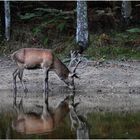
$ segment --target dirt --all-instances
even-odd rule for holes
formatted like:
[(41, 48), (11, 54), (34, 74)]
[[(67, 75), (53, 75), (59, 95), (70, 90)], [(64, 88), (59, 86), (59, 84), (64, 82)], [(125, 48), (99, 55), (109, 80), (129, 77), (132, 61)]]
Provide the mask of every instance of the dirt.
[[(75, 79), (76, 88), (76, 92), (75, 101), (80, 103), (77, 109), (80, 113), (85, 113), (93, 111), (140, 111), (140, 61), (108, 61), (101, 63), (97, 63), (93, 61), (88, 62), (88, 66), (82, 69), (78, 69), (77, 72), (81, 79)], [(4, 109), (12, 107), (13, 99), (12, 74), (16, 66), (8, 57), (1, 57), (0, 60), (0, 107)], [(43, 101), (43, 85), (44, 75), (42, 70), (25, 70), (24, 75), (24, 79), (26, 84), (29, 91), (26, 98), (24, 96), (24, 106), (29, 107), (33, 107), (33, 109), (35, 105), (42, 105)], [(62, 82), (54, 72), (49, 72), (49, 90), (50, 88), (49, 97), (49, 102), (50, 106), (55, 106), (69, 94), (71, 93), (71, 90), (67, 89), (66, 85)], [(17, 83), (18, 87), (18, 102), (24, 94), (23, 90), (18, 79)]]

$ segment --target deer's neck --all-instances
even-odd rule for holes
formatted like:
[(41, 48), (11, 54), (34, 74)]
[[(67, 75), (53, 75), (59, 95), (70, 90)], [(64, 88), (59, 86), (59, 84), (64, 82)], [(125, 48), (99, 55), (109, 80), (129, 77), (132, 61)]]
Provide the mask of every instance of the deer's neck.
[(63, 104), (62, 106), (60, 105), (55, 109), (54, 114), (54, 122), (56, 126), (60, 124), (64, 119), (68, 113), (69, 112), (69, 108), (67, 103)]
[(60, 78), (61, 79), (66, 79), (68, 76), (70, 72), (68, 68), (56, 57), (55, 56), (54, 62), (53, 69)]

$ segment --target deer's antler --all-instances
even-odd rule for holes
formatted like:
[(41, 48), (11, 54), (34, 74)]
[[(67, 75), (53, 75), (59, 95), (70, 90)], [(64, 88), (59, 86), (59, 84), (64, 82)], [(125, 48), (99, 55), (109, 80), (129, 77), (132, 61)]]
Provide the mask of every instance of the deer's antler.
[(78, 125), (79, 126), (82, 122), (79, 118), (75, 110), (76, 107), (79, 103), (75, 106), (76, 105), (70, 105), (70, 115), (71, 125), (71, 129), (76, 129), (75, 125)]
[(70, 52), (71, 60), (68, 67), (70, 68), (72, 65), (72, 61), (73, 63), (75, 59), (76, 60), (78, 61), (72, 71), (74, 74), (78, 66), (81, 62), (81, 57), (80, 59), (79, 55), (77, 51), (73, 51), (71, 50)]
[(81, 60), (82, 59), (78, 58), (78, 61), (73, 70), (73, 73), (75, 73), (78, 66), (81, 62)]

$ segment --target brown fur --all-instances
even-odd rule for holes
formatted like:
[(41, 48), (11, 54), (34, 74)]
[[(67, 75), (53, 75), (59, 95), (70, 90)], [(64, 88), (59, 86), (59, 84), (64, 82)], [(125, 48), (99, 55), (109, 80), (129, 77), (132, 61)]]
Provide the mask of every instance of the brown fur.
[(69, 104), (67, 98), (66, 100), (64, 99), (65, 100), (61, 102), (56, 109), (52, 110), (54, 111), (47, 110), (47, 105), (45, 104), (44, 103), (43, 110), (42, 114), (30, 113), (24, 113), (20, 110), (19, 109), (17, 118), (12, 123), (12, 128), (18, 132), (28, 134), (38, 134), (50, 132), (54, 130), (54, 129), (60, 125), (60, 124), (64, 119), (69, 112)]
[(64, 79), (68, 78), (68, 74), (70, 73), (69, 69), (55, 56), (54, 55), (51, 50), (46, 49), (32, 48), (23, 48), (17, 51), (12, 54), (12, 59), (16, 62), (19, 67), (24, 67), (26, 69), (30, 69), (35, 68), (35, 69), (39, 68), (43, 68), (46, 67), (56, 72), (56, 74), (60, 77)]
[(23, 75), (24, 68), (25, 69), (44, 69), (45, 75), (44, 73), (45, 77), (44, 82), (45, 80), (44, 94), (45, 98), (48, 98), (48, 89), (49, 91), (48, 84), (48, 75), (50, 70), (53, 70), (59, 77), (62, 80), (66, 83), (69, 88), (74, 89), (74, 84), (73, 79), (74, 75), (76, 78), (75, 74), (71, 73), (69, 69), (54, 55), (52, 51), (48, 49), (34, 48), (23, 48), (15, 52), (11, 55), (12, 59), (16, 62), (18, 68), (13, 72), (13, 80), (14, 86), (13, 84), (14, 94), (14, 104), (16, 104), (17, 89), (16, 82), (16, 77), (18, 76), (19, 78), (25, 93), (28, 91), (22, 79)]

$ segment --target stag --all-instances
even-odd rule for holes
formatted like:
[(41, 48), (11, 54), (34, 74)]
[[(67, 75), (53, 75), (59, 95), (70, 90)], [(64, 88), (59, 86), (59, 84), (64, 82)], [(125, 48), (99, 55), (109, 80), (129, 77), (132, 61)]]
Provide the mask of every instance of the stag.
[(52, 51), (48, 49), (34, 48), (22, 48), (22, 49), (15, 51), (11, 56), (13, 61), (14, 60), (16, 62), (17, 66), (16, 70), (13, 73), (13, 79), (14, 99), (14, 103), (16, 103), (17, 90), (16, 79), (18, 75), (18, 77), (21, 83), (25, 93), (28, 91), (22, 79), (23, 79), (23, 73), (24, 69), (42, 69), (44, 70), (45, 80), (44, 92), (43, 96), (45, 96), (45, 98), (48, 98), (48, 75), (50, 70), (54, 71), (59, 77), (62, 81), (64, 81), (67, 86), (71, 89), (74, 89), (74, 77), (78, 78), (78, 77), (75, 72), (78, 65), (81, 61), (79, 60), (75, 66), (72, 71), (63, 63), (62, 62), (59, 58), (54, 55)]

